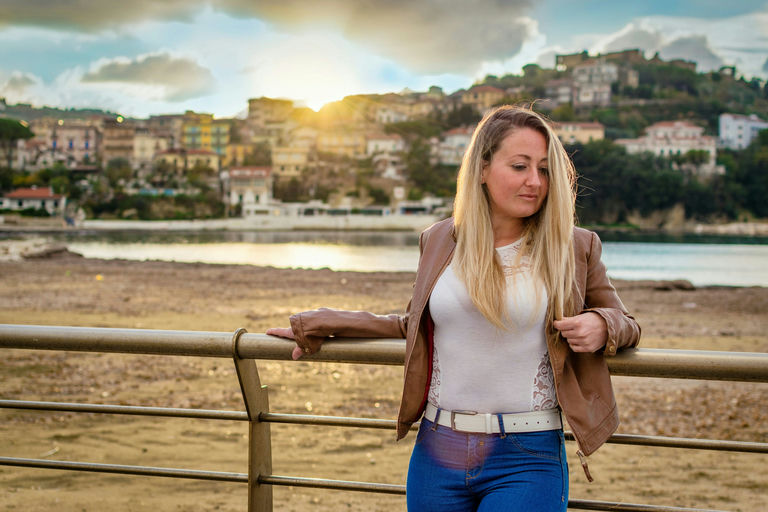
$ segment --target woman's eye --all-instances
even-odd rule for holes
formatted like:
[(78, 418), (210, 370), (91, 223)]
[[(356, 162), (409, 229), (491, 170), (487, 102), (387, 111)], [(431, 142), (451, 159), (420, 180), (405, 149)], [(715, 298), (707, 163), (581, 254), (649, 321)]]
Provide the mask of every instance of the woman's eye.
[(539, 172), (543, 175), (548, 175), (548, 168), (544, 167), (543, 168), (539, 168)]
[(524, 164), (513, 164), (512, 166), (514, 170), (522, 171), (526, 170), (527, 166)]

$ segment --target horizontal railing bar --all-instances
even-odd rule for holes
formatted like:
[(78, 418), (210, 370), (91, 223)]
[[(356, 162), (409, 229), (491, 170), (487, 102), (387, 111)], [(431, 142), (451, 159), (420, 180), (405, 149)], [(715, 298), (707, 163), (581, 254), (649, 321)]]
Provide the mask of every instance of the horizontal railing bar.
[(81, 462), (48, 460), (44, 459), (31, 459), (4, 457), (0, 457), (0, 465), (11, 466), (50, 469), (107, 473), (137, 475), (142, 476), (164, 477), (248, 483), (248, 475), (240, 473), (222, 472), (153, 467)]
[[(395, 420), (369, 418), (361, 418), (296, 414), (276, 413), (259, 413), (259, 420), (265, 422), (310, 425), (349, 427), (395, 430), (397, 425)], [(418, 423), (411, 426), (411, 430), (418, 430)]]
[[(0, 457), (0, 465), (33, 468), (105, 473), (177, 478), (244, 483), (248, 483), (248, 475), (240, 473), (220, 472), (181, 469), (65, 461)], [(272, 475), (262, 475), (258, 477), (259, 484), (290, 486), (404, 495), (407, 488), (403, 485), (336, 480)], [(580, 500), (569, 500), (568, 508), (587, 510), (646, 512), (719, 512), (698, 509)]]
[(128, 406), (101, 404), (90, 404), (55, 402), (8, 400), (0, 400), (0, 408), (58, 411), (85, 413), (99, 413), (183, 418), (242, 421), (248, 421), (247, 412), (219, 410), (193, 409), (135, 406)]
[(335, 480), (315, 478), (269, 475), (259, 475), (258, 482), (263, 484), (289, 486), (316, 488), (380, 493), (405, 495), (406, 487), (402, 485), (364, 482)]
[(568, 505), (568, 509), (617, 512), (726, 512), (718, 510), (686, 508), (669, 506), (662, 506), (616, 502), (612, 502), (588, 500), (569, 500)]
[[(57, 350), (176, 355), (212, 357), (232, 357), (232, 334), (219, 332), (181, 331), (17, 325), (0, 324), (0, 348)], [(623, 351), (605, 359), (613, 375), (670, 378), (680, 378), (758, 382), (768, 382), (768, 353), (753, 353), (660, 349), (640, 349)], [(320, 352), (304, 358), (308, 361), (402, 365), (404, 361), (405, 344), (403, 339), (379, 339), (373, 340), (348, 339), (327, 341)], [(238, 356), (244, 358), (278, 360), (290, 360), (294, 342), (262, 334), (243, 334), (238, 341)]]
[[(361, 482), (298, 477), (294, 477), (270, 475), (271, 476), (259, 476), (258, 482), (264, 484), (352, 491), (383, 493), (401, 495), (406, 495), (406, 487), (401, 485)], [(636, 504), (583, 500), (569, 500), (568, 508), (588, 510), (647, 512), (722, 512), (709, 510)]]
[(722, 440), (705, 439), (685, 438), (661, 436), (651, 436), (628, 434), (614, 434), (607, 442), (615, 444), (637, 445), (674, 448), (708, 450), (768, 454), (768, 443)]
[[(211, 410), (93, 404), (8, 400), (0, 400), (0, 408), (58, 411), (86, 413), (101, 413), (218, 420), (241, 421), (248, 421), (247, 413), (239, 411)], [(608, 439), (607, 443), (661, 447), (753, 453), (768, 453), (768, 443), (642, 435), (630, 434), (615, 434)], [(386, 419), (328, 416), (282, 413), (260, 413), (259, 421), (275, 423), (396, 430), (396, 421)], [(572, 432), (565, 431), (566, 440), (574, 440)], [(411, 426), (411, 430), (418, 430), (420, 424), (416, 422)]]

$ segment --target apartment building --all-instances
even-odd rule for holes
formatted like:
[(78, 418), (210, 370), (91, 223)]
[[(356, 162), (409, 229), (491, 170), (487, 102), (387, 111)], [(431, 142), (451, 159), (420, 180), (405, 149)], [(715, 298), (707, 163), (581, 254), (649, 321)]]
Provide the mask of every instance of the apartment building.
[(187, 149), (192, 150), (202, 150), (211, 151), (222, 156), (226, 154), (226, 148), (229, 141), (229, 134), (231, 121), (226, 119), (215, 120), (213, 114), (199, 114), (188, 110), (185, 114), (182, 126), (182, 146)]
[(467, 104), (473, 106), (479, 112), (483, 112), (500, 103), (506, 94), (504, 90), (488, 85), (476, 85), (461, 94), (461, 100), (462, 104)]
[(153, 165), (157, 165), (162, 163), (166, 164), (177, 173), (186, 173), (187, 171), (196, 167), (205, 167), (217, 172), (221, 167), (221, 156), (214, 152), (206, 150), (185, 149), (167, 149), (156, 154), (153, 160)]
[(443, 133), (442, 140), (437, 143), (437, 159), (440, 164), (449, 165), (460, 165), (467, 148), (469, 145), (475, 126), (467, 126), (465, 127), (458, 127), (450, 130)]
[(37, 161), (39, 156), (51, 164), (58, 162), (70, 166), (88, 163), (96, 159), (99, 148), (100, 135), (94, 122), (83, 120), (62, 120), (50, 118), (44, 118), (30, 123), (30, 128), (35, 135), (32, 140), (38, 143), (24, 144), (25, 148), (37, 150), (37, 155), (31, 154), (25, 155), (28, 159), (25, 164)]
[(133, 162), (135, 135), (136, 128), (133, 122), (119, 118), (105, 120), (102, 126), (101, 163), (105, 167), (111, 160), (119, 158), (129, 161), (133, 167)]
[(281, 122), (288, 120), (294, 108), (293, 102), (289, 100), (262, 97), (258, 98), (253, 98), (248, 100), (248, 111), (247, 124), (253, 128), (264, 128), (268, 123)]
[(588, 105), (600, 105), (604, 106), (609, 104), (611, 100), (611, 86), (613, 82), (617, 82), (619, 78), (619, 70), (617, 65), (613, 63), (597, 60), (573, 67), (573, 102), (574, 106)]
[(321, 153), (330, 153), (335, 155), (344, 156), (351, 158), (361, 158), (365, 157), (367, 145), (365, 135), (356, 130), (330, 130), (318, 132), (317, 143), (317, 151)]
[(150, 133), (167, 141), (169, 149), (178, 149), (182, 147), (182, 140), (183, 126), (185, 118), (183, 114), (172, 114), (168, 115), (151, 115), (143, 124)]
[(155, 135), (145, 128), (140, 128), (135, 131), (134, 140), (132, 162), (135, 168), (150, 168), (156, 154), (169, 149), (170, 145), (169, 141), (166, 137)]
[(405, 142), (401, 135), (395, 134), (375, 133), (371, 133), (366, 136), (366, 156), (370, 157), (376, 154), (385, 153), (395, 153), (403, 151), (405, 148)]
[(305, 146), (299, 146), (287, 145), (285, 146), (274, 146), (271, 153), (272, 159), (272, 170), (275, 175), (282, 177), (297, 177), (301, 175), (302, 170), (309, 166), (311, 149)]
[(768, 121), (764, 121), (754, 114), (748, 116), (744, 115), (728, 113), (724, 113), (719, 116), (719, 142), (726, 148), (737, 150), (742, 150), (749, 146), (756, 137), (760, 131), (768, 129)]
[(615, 143), (624, 146), (628, 153), (650, 152), (656, 155), (665, 157), (682, 156), (691, 151), (706, 151), (708, 155), (707, 166), (715, 167), (716, 151), (715, 137), (704, 135), (704, 128), (687, 121), (663, 121), (653, 124), (647, 128), (644, 136), (636, 139), (617, 139)]
[(272, 200), (272, 189), (273, 185), (272, 170), (270, 166), (236, 166), (220, 174), (224, 189), (224, 201), (231, 209), (239, 205), (244, 217), (268, 213), (268, 207)]
[(554, 128), (557, 135), (563, 144), (571, 144), (578, 143), (585, 144), (594, 140), (601, 140), (605, 138), (605, 127), (601, 123), (595, 122), (564, 122), (560, 123), (556, 123)]

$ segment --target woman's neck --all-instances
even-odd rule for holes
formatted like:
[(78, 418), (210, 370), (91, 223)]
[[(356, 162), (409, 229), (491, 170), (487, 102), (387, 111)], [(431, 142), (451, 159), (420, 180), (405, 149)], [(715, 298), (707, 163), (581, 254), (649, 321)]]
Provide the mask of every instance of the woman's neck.
[(492, 224), (494, 239), (494, 247), (498, 248), (515, 242), (522, 237), (524, 229), (524, 225), (521, 219), (508, 219), (504, 221), (492, 220)]

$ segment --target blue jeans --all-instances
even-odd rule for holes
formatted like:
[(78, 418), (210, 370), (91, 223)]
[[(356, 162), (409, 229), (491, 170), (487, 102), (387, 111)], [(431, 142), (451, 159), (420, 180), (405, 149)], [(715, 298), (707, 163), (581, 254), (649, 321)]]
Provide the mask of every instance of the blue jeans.
[(431, 422), (423, 418), (412, 454), (407, 479), (407, 504), (409, 512), (513, 512), (566, 512), (568, 499), (568, 471), (562, 429), (548, 431), (507, 434), (478, 434), (453, 431), (450, 427), (439, 425), (434, 430)]

